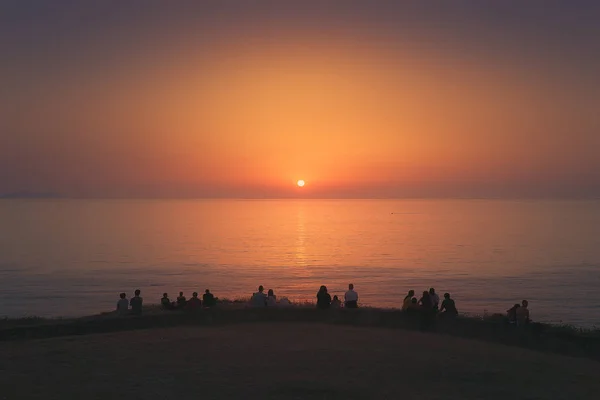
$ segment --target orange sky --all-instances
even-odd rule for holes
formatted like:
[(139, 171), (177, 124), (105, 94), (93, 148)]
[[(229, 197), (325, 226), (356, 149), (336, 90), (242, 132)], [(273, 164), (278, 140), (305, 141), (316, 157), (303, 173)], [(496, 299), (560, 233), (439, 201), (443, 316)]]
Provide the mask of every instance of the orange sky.
[[(531, 21), (524, 21), (518, 36), (505, 38), (501, 18), (486, 28), (474, 21), (454, 21), (451, 14), (412, 10), (424, 23), (406, 27), (384, 18), (389, 10), (372, 8), (366, 17), (358, 4), (345, 16), (326, 10), (306, 8), (300, 14), (274, 7), (248, 15), (234, 8), (203, 10), (215, 15), (208, 27), (183, 12), (169, 11), (162, 21), (159, 11), (137, 15), (135, 10), (104, 14), (84, 6), (64, 5), (66, 27), (59, 27), (56, 14), (38, 14), (28, 9), (20, 10), (20, 21), (11, 27), (14, 40), (1, 43), (13, 57), (3, 71), (2, 84), (10, 89), (0, 94), (2, 145), (0, 149), (0, 193), (21, 190), (56, 192), (71, 196), (96, 196), (351, 197), (568, 195), (573, 189), (588, 194), (599, 186), (598, 83), (592, 70), (600, 58), (597, 46), (586, 53), (579, 37), (575, 45), (549, 31), (529, 31)], [(97, 17), (91, 28), (73, 21), (84, 12)], [(34, 22), (42, 36), (17, 36)], [(587, 54), (592, 62), (580, 70), (580, 58)], [(308, 183), (301, 191), (293, 185), (298, 178)], [(426, 23), (434, 17), (449, 25)], [(572, 59), (561, 57), (559, 45)], [(527, 40), (540, 42), (530, 48)], [(571, 49), (582, 45), (581, 54)]]

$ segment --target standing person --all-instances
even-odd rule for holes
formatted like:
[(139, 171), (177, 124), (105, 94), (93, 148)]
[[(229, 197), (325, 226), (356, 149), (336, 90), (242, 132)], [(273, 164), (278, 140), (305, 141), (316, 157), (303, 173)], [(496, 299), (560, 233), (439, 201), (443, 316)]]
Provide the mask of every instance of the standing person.
[(436, 293), (434, 288), (430, 288), (429, 290), (429, 294), (430, 298), (431, 298), (433, 311), (436, 312), (438, 311), (440, 298), (439, 297)]
[(267, 296), (264, 293), (264, 288), (261, 284), (258, 288), (258, 292), (257, 292), (252, 295), (251, 302), (252, 306), (257, 307), (265, 307), (266, 305)]
[(134, 297), (130, 299), (131, 312), (136, 315), (141, 315), (142, 313), (143, 298), (141, 297), (140, 296), (141, 292), (138, 288), (134, 293)]
[(203, 300), (202, 300), (205, 307), (213, 307), (215, 304), (215, 299), (213, 294), (211, 293), (210, 292), (208, 288), (207, 290), (206, 288), (205, 293), (203, 296)]
[(326, 286), (322, 285), (319, 290), (316, 296), (317, 298), (317, 308), (322, 309), (326, 309), (330, 308), (331, 302), (331, 297), (327, 290)]
[(276, 297), (273, 290), (269, 288), (266, 300), (266, 306), (269, 307), (276, 307), (277, 305)]
[(129, 310), (129, 302), (126, 297), (126, 293), (121, 293), (120, 296), (120, 300), (118, 300), (116, 310), (119, 315), (124, 315), (128, 314)]
[(405, 297), (403, 301), (402, 310), (403, 311), (408, 311), (412, 306), (412, 299), (414, 298), (414, 294), (415, 294), (414, 290), (409, 290), (408, 294)]
[(529, 323), (530, 321), (530, 316), (528, 306), (528, 302), (527, 300), (523, 300), (521, 306), (516, 310), (517, 324), (520, 325), (524, 325)]
[(449, 316), (454, 316), (458, 315), (458, 312), (454, 300), (450, 298), (450, 294), (445, 292), (444, 297), (440, 310), (442, 313), (442, 315)]
[(348, 308), (358, 308), (357, 304), (358, 300), (358, 295), (356, 291), (354, 291), (354, 286), (351, 282), (348, 287), (349, 289), (345, 294), (344, 299), (345, 297), (345, 307)]

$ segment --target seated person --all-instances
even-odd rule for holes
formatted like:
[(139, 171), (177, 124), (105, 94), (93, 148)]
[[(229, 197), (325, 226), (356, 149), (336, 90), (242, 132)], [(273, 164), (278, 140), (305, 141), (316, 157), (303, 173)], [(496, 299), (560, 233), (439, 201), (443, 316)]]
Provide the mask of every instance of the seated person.
[(331, 303), (331, 307), (334, 308), (340, 308), (341, 306), (341, 302), (338, 297), (337, 295), (334, 295), (332, 300)]
[(202, 303), (200, 299), (198, 298), (198, 294), (197, 292), (193, 292), (192, 298), (189, 299), (186, 304), (186, 309), (189, 310), (197, 310), (201, 308)]
[(458, 313), (454, 300), (450, 298), (450, 294), (449, 293), (445, 293), (444, 295), (444, 299), (440, 308), (442, 315), (450, 316), (454, 316), (458, 315)]
[(163, 293), (163, 297), (161, 299), (161, 305), (164, 309), (171, 310), (175, 308), (168, 297), (168, 295), (167, 293)]
[(215, 306), (216, 302), (213, 294), (211, 293), (210, 293), (209, 289), (206, 289), (203, 298), (204, 307), (211, 307)]
[(405, 297), (403, 301), (402, 310), (402, 311), (406, 311), (411, 307), (412, 299), (413, 299), (415, 294), (414, 290), (409, 290), (408, 294)]
[(269, 307), (275, 307), (277, 306), (276, 295), (275, 297), (274, 292), (271, 288), (270, 290), (269, 288), (268, 293), (266, 300), (266, 306)]
[(183, 293), (184, 292), (179, 292), (179, 296), (177, 298), (177, 303), (176, 303), (178, 308), (183, 308), (186, 304), (186, 298)]
[(358, 295), (356, 291), (354, 290), (354, 286), (353, 284), (349, 284), (348, 288), (350, 289), (345, 293), (345, 308), (358, 308)]
[(130, 298), (131, 313), (137, 315), (142, 315), (143, 298), (140, 296), (141, 292), (138, 288), (134, 293), (134, 297)]
[(260, 285), (257, 292), (253, 294), (251, 299), (251, 303), (253, 307), (265, 307), (266, 305), (267, 296), (264, 293), (264, 286)]
[(322, 309), (326, 309), (330, 308), (331, 304), (331, 297), (327, 290), (326, 286), (322, 285), (324, 286), (321, 286), (316, 296), (317, 298), (317, 308)]
[(507, 311), (507, 318), (509, 323), (512, 324), (516, 324), (517, 322), (517, 311), (519, 307), (520, 309), (520, 304), (516, 303), (513, 307), (508, 310)]
[(524, 325), (529, 323), (530, 321), (530, 317), (528, 307), (528, 302), (527, 300), (523, 300), (521, 306), (516, 311), (517, 324), (520, 325)]
[(121, 292), (120, 296), (120, 300), (117, 302), (117, 306), (116, 310), (119, 315), (125, 315), (129, 313), (129, 302), (126, 298), (126, 294)]

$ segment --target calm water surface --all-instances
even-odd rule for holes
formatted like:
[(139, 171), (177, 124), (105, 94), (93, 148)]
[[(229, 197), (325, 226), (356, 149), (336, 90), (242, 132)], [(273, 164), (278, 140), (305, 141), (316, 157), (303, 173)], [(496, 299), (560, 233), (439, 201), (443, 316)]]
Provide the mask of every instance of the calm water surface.
[(354, 283), (364, 305), (398, 307), (407, 289), (419, 292), (432, 286), (440, 293), (451, 292), (461, 312), (502, 312), (523, 298), (529, 299), (532, 317), (539, 321), (562, 321), (585, 326), (600, 325), (600, 202), (519, 201), (347, 200), (190, 200), (0, 200), (0, 316), (67, 316), (87, 314), (114, 309), (119, 293), (141, 289), (146, 302), (157, 303), (162, 293), (190, 292), (209, 288), (219, 297), (235, 298), (249, 295), (261, 284), (288, 298), (313, 300), (319, 285), (326, 284), (332, 294), (341, 295), (349, 282)]

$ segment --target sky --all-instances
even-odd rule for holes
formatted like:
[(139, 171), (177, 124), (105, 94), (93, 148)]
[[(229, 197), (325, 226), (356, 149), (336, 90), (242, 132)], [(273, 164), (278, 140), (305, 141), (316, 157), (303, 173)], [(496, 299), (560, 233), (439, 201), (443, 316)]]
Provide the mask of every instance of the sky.
[[(304, 197), (313, 198), (462, 197), (551, 197), (600, 198), (600, 39), (600, 3), (593, 1), (478, 1), (274, 1), (138, 1), (106, 0), (101, 2), (0, 0), (0, 194), (19, 191), (52, 192), (71, 197)], [(306, 180), (303, 189), (295, 186), (298, 179)]]

